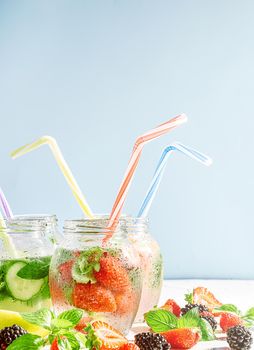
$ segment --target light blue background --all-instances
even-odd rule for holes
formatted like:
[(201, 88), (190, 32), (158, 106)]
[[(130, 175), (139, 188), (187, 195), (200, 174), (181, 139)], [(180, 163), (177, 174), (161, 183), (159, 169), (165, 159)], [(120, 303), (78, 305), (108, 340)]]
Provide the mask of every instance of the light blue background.
[(163, 147), (175, 139), (211, 155), (215, 163), (210, 169), (177, 154), (170, 159), (164, 179), (150, 213), (151, 231), (161, 245), (165, 260), (166, 276), (172, 278), (192, 277), (221, 278), (254, 278), (253, 248), (254, 244), (253, 200), (254, 194), (254, 115), (253, 111), (254, 59), (254, 1), (241, 0), (110, 1), (7, 1), (0, 0), (0, 159), (1, 165), (0, 180), (15, 213), (56, 213), (60, 219), (78, 217), (82, 215), (47, 146), (12, 162), (8, 155), (10, 151), (45, 134), (55, 136), (92, 208), (98, 212), (109, 212), (126, 167), (133, 143), (138, 135), (177, 114), (184, 111), (189, 117), (189, 123), (145, 148), (124, 211), (135, 214), (140, 205)]

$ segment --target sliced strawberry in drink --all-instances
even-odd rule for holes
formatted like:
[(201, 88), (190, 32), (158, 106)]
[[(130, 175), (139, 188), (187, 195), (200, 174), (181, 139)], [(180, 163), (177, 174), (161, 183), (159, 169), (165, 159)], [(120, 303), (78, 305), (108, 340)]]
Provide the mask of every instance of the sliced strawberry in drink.
[(212, 311), (215, 307), (219, 307), (223, 304), (222, 303), (218, 301), (215, 297), (207, 288), (203, 287), (198, 287), (193, 290), (193, 303), (196, 304), (201, 304), (207, 306), (210, 311)]
[(105, 287), (113, 291), (123, 291), (130, 286), (130, 282), (128, 274), (126, 270), (118, 259), (108, 254), (110, 253), (104, 253), (100, 260), (100, 269), (98, 272), (94, 271), (94, 276), (98, 282), (102, 284)]
[(188, 349), (194, 346), (200, 339), (200, 337), (199, 330), (195, 328), (183, 328), (179, 329), (175, 329), (167, 331), (168, 332), (161, 333), (166, 339), (169, 344), (170, 344), (172, 348), (179, 349)]
[(113, 292), (115, 299), (117, 307), (117, 314), (122, 314), (129, 313), (130, 309), (130, 307), (136, 304), (135, 294), (133, 290), (130, 287), (123, 292)]
[(101, 312), (115, 312), (117, 308), (116, 302), (114, 297), (111, 291), (96, 283), (96, 284), (87, 283), (87, 284), (78, 283), (74, 286), (72, 297), (74, 306), (88, 311)]
[(58, 268), (62, 279), (64, 283), (71, 283), (72, 281), (72, 268), (74, 264), (74, 260), (68, 260), (60, 265), (59, 268)]
[(100, 350), (118, 349), (129, 341), (118, 331), (111, 326), (104, 322), (100, 321), (96, 321), (92, 323), (92, 325), (98, 338), (101, 340), (102, 344)]

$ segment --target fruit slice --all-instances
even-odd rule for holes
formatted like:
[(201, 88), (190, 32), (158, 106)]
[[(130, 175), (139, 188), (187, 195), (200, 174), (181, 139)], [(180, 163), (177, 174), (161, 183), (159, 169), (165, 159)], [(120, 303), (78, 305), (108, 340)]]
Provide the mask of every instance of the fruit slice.
[(166, 339), (170, 344), (172, 348), (181, 349), (188, 349), (192, 347), (199, 341), (201, 337), (200, 338), (199, 330), (196, 328), (183, 328), (179, 329), (175, 329), (167, 331), (168, 332), (161, 333)]
[(113, 257), (107, 253), (103, 253), (105, 254), (100, 258), (100, 268), (98, 272), (94, 271), (94, 276), (98, 282), (102, 284), (105, 287), (113, 291), (124, 291), (130, 284), (128, 273), (121, 263), (117, 258)]
[(210, 311), (212, 311), (215, 307), (219, 307), (223, 304), (222, 303), (218, 301), (215, 297), (207, 288), (203, 287), (198, 287), (193, 290), (193, 303), (196, 304), (201, 304), (207, 306)]
[(172, 299), (168, 299), (166, 302), (161, 308), (169, 311), (175, 315), (175, 316), (180, 317), (181, 313), (181, 309), (179, 305)]
[(10, 266), (6, 273), (5, 279), (7, 286), (8, 289), (13, 298), (24, 301), (26, 301), (30, 299), (38, 293), (41, 289), (45, 281), (44, 279), (32, 280), (20, 278), (17, 274), (26, 264), (25, 262), (16, 262)]
[(140, 350), (140, 348), (135, 344), (130, 342), (126, 344), (125, 344), (122, 346), (121, 346), (119, 350)]
[(72, 268), (74, 264), (74, 261), (72, 260), (70, 260), (63, 263), (59, 266), (59, 271), (62, 279), (64, 283), (71, 283), (72, 281)]
[(72, 297), (74, 306), (88, 311), (101, 312), (115, 312), (117, 308), (116, 302), (114, 297), (111, 291), (97, 284), (86, 283), (88, 284), (77, 283), (74, 288)]
[(102, 344), (100, 350), (114, 349), (118, 349), (129, 341), (118, 331), (106, 323), (101, 321), (96, 321), (92, 323), (92, 325), (98, 338), (101, 340)]
[(36, 325), (30, 323), (26, 321), (21, 317), (19, 313), (14, 312), (5, 310), (0, 310), (0, 329), (14, 325), (12, 324), (17, 324), (23, 328), (29, 333), (35, 334), (42, 337), (46, 336), (49, 332), (43, 328)]
[(224, 332), (227, 332), (228, 329), (237, 325), (243, 325), (243, 321), (240, 317), (235, 314), (234, 314), (227, 312), (223, 312), (225, 313), (221, 313), (220, 322), (220, 326)]

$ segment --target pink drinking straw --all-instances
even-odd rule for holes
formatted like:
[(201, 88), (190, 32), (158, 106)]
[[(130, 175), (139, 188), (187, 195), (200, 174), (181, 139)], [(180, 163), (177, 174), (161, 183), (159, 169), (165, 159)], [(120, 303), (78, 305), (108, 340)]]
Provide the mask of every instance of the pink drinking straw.
[(165, 134), (175, 128), (186, 122), (187, 122), (187, 117), (184, 113), (175, 117), (151, 130), (138, 137), (134, 145), (131, 157), (118, 193), (111, 212), (107, 229), (108, 229), (106, 239), (104, 240), (108, 240), (112, 235), (118, 223), (124, 203), (126, 199), (128, 191), (136, 169), (137, 168), (142, 151), (145, 144)]
[(5, 219), (9, 219), (13, 217), (13, 214), (11, 209), (3, 192), (1, 188), (0, 189), (0, 204), (2, 212), (5, 218)]

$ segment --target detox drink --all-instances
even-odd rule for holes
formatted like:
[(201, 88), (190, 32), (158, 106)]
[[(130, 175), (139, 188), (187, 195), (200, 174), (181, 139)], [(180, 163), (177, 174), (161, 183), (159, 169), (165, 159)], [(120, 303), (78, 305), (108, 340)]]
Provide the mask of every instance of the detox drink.
[[(0, 227), (0, 305), (0, 309), (9, 310), (19, 312), (29, 312), (38, 310), (44, 307), (51, 307), (51, 302), (48, 279), (50, 261), (53, 250), (53, 246), (46, 233), (46, 226), (40, 222), (33, 220), (27, 218), (23, 220), (14, 218), (7, 221)], [(4, 235), (8, 235), (10, 244), (12, 245), (12, 249), (8, 249), (8, 244), (3, 240)]]
[(141, 278), (140, 258), (128, 241), (126, 234), (118, 229), (110, 240), (103, 245), (108, 219), (99, 218), (98, 219), (66, 221), (64, 229), (65, 238), (53, 255), (50, 268), (50, 286), (54, 310), (59, 313), (67, 309), (75, 307), (83, 309), (85, 312), (84, 323), (96, 319), (101, 319), (122, 332), (127, 333), (132, 325), (137, 312), (140, 299), (142, 283)]

